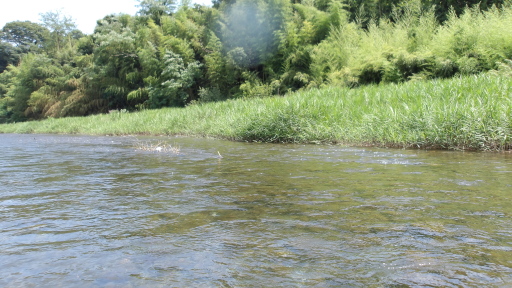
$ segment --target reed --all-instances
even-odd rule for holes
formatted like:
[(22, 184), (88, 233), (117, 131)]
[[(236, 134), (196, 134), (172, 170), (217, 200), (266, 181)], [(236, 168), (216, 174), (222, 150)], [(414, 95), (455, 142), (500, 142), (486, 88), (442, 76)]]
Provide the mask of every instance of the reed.
[(482, 75), (430, 81), (413, 81), (401, 84), (372, 85), (353, 89), (332, 86), (293, 94), (283, 97), (232, 100), (223, 102), (192, 105), (185, 108), (169, 108), (128, 113), (114, 113), (84, 117), (51, 119), (39, 121), (0, 125), (0, 133), (53, 133), (115, 135), (137, 134), (152, 135), (183, 135), (222, 138), (239, 141), (311, 143), (337, 143), (362, 146), (367, 145), (389, 147), (433, 149), (486, 150), (511, 150), (512, 78), (486, 74)]

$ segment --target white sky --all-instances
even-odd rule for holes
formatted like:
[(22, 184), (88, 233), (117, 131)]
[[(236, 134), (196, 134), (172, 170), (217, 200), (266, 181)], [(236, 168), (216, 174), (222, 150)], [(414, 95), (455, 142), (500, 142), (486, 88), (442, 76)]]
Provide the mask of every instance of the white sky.
[[(92, 33), (96, 24), (96, 20), (102, 19), (105, 16), (111, 14), (125, 13), (131, 15), (135, 15), (138, 10), (136, 6), (139, 2), (135, 0), (89, 0), (85, 1), (69, 0), (1, 0), (0, 9), (0, 31), (6, 23), (14, 21), (24, 21), (26, 20), (38, 23), (40, 18), (39, 14), (50, 11), (61, 10), (63, 14), (72, 18), (82, 32), (88, 34)], [(211, 0), (193, 0), (192, 3), (207, 5), (211, 5)]]

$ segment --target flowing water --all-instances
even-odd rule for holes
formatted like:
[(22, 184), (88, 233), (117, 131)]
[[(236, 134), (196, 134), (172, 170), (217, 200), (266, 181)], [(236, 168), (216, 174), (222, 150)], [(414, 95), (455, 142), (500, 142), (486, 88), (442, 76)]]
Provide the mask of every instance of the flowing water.
[[(238, 143), (207, 139), (180, 138), (108, 137), (0, 134), (0, 287), (446, 287), (512, 287), (512, 155), (500, 153), (474, 153), (400, 150), (314, 145), (283, 145)], [(160, 149), (169, 144), (178, 149)]]

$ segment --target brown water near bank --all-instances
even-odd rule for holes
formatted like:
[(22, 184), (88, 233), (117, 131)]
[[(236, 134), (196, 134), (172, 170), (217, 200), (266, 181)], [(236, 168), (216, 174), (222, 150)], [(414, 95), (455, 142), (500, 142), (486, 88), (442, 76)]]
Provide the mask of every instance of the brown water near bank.
[[(350, 148), (336, 146), (252, 144), (193, 138), (109, 137), (1, 134), (0, 139), (0, 250), (0, 286), (5, 287), (78, 287), (269, 287), (273, 286), (336, 287), (388, 287), (392, 286), (497, 287), (512, 285), (512, 158), (509, 154)], [(180, 149), (159, 152), (138, 149), (140, 143), (164, 143)]]

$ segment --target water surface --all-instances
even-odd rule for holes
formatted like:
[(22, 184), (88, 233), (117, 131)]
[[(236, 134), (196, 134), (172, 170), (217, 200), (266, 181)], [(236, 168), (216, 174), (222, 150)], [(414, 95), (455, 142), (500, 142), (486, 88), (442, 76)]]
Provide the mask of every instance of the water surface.
[[(512, 159), (510, 154), (400, 150), (314, 145), (285, 145), (236, 143), (209, 139), (137, 137), (109, 137), (0, 134), (0, 287), (413, 287), (512, 287)], [(179, 151), (143, 151), (138, 147), (177, 146)]]

